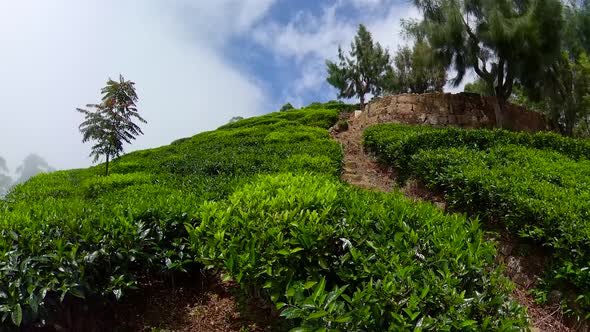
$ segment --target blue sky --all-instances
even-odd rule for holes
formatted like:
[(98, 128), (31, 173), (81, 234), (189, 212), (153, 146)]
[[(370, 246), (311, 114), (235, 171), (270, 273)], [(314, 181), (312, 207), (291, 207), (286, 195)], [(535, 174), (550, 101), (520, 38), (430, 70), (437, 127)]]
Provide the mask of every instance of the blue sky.
[(99, 100), (100, 90), (109, 77), (118, 77), (119, 73), (136, 82), (140, 101), (140, 111), (149, 124), (143, 126), (145, 135), (138, 138), (126, 151), (165, 145), (178, 138), (217, 128), (234, 116), (253, 116), (274, 111), (288, 101), (300, 107), (314, 101), (325, 101), (336, 98), (336, 93), (325, 81), (325, 60), (335, 58), (339, 44), (347, 50), (360, 22), (366, 24), (376, 40), (394, 52), (403, 41), (399, 33), (399, 19), (417, 17), (418, 13), (408, 1), (392, 0), (53, 0), (5, 0), (0, 2), (0, 42), (3, 46), (0, 68), (2, 75), (0, 82), (0, 153), (13, 171), (28, 153), (38, 153), (57, 169), (84, 167), (91, 165), (89, 144), (82, 144), (78, 126), (83, 119), (74, 109)]

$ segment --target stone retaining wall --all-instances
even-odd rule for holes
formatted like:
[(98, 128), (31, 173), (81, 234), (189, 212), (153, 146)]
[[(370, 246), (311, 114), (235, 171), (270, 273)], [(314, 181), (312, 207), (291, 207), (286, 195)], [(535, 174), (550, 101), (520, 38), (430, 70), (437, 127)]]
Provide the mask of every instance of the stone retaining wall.
[[(365, 110), (354, 120), (354, 124), (363, 128), (372, 124), (389, 122), (396, 123), (420, 125), (427, 125), (438, 127), (454, 126), (465, 128), (495, 128), (494, 97), (483, 97), (477, 94), (463, 93), (456, 94), (431, 93), (427, 94), (406, 94), (383, 97), (368, 104)], [(522, 107), (509, 104), (507, 110), (504, 121), (506, 129), (533, 132), (552, 129), (544, 116), (538, 113), (529, 111)]]

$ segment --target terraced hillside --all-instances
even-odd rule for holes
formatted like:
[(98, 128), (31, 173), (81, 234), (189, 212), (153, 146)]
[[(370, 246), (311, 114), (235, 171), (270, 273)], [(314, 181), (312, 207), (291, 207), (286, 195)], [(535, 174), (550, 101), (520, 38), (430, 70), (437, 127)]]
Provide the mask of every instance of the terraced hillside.
[(398, 179), (401, 185), (408, 179), (416, 179), (427, 185), (430, 189), (444, 196), (449, 210), (464, 212), (471, 216), (476, 216), (528, 244), (529, 251), (538, 251), (526, 254), (532, 261), (542, 250), (545, 270), (539, 272), (540, 281), (531, 280), (533, 294), (542, 303), (551, 302), (560, 304), (566, 313), (576, 320), (590, 319), (590, 223), (589, 217), (590, 177), (590, 142), (586, 140), (577, 140), (550, 133), (527, 134), (496, 130), (465, 130), (453, 128), (440, 129), (392, 124), (383, 124), (368, 128), (364, 133), (364, 145), (376, 154), (382, 163), (393, 166), (399, 174)]
[[(529, 327), (525, 309), (510, 297), (514, 287), (495, 262), (496, 246), (485, 238), (483, 228), (477, 220), (454, 214), (446, 214), (434, 205), (406, 199), (400, 192), (389, 193), (366, 191), (340, 181), (343, 153), (340, 145), (327, 132), (338, 120), (343, 104), (332, 103), (242, 120), (196, 136), (175, 141), (169, 146), (131, 153), (113, 162), (111, 176), (102, 176), (104, 166), (40, 175), (14, 189), (0, 204), (1, 221), (0, 256), (0, 315), (3, 330), (64, 327), (74, 319), (63, 312), (91, 315), (97, 301), (111, 306), (127, 300), (145, 281), (169, 283), (172, 292), (178, 279), (197, 282), (203, 270), (212, 270), (239, 286), (243, 295), (260, 298), (273, 305), (268, 312), (279, 310), (282, 322), (267, 329), (303, 331), (353, 331), (460, 330), (471, 331), (520, 330)], [(510, 228), (533, 236), (535, 231), (559, 232), (561, 226), (550, 228), (536, 218), (529, 228), (515, 218)], [(556, 246), (573, 244), (584, 250), (584, 243), (571, 238), (550, 242)], [(505, 150), (493, 152), (504, 155), (517, 152)], [(446, 169), (440, 160), (436, 170)]]

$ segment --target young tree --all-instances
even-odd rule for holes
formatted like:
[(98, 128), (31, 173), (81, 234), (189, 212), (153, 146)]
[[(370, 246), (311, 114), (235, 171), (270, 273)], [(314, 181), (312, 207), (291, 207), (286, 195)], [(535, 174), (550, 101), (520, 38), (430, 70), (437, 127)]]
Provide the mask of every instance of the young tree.
[(77, 111), (85, 115), (85, 120), (80, 124), (79, 129), (83, 136), (83, 142), (91, 141), (95, 141), (90, 156), (94, 156), (94, 162), (98, 161), (100, 157), (104, 155), (106, 160), (106, 169), (105, 174), (108, 175), (109, 159), (120, 156), (124, 151), (123, 144), (126, 143), (130, 144), (138, 135), (143, 133), (140, 127), (132, 121), (136, 120), (143, 123), (147, 123), (138, 113), (136, 105), (138, 98), (133, 81), (126, 81), (121, 74), (118, 81), (109, 79), (106, 86), (101, 90), (102, 100), (100, 104), (89, 104), (86, 106), (92, 110), (77, 108)]
[(392, 78), (392, 72), (389, 52), (378, 43), (374, 43), (371, 35), (364, 25), (359, 25), (357, 34), (351, 44), (351, 50), (348, 56), (344, 55), (342, 50), (339, 46), (338, 53), (338, 63), (326, 61), (328, 76), (327, 81), (339, 91), (339, 98), (351, 98), (357, 96), (360, 98), (360, 108), (364, 111), (365, 99), (365, 95), (370, 93), (374, 95), (380, 95), (385, 85), (387, 80)]
[(473, 69), (480, 78), (493, 88), (497, 101), (495, 108), (496, 121), (499, 127), (503, 127), (503, 117), (507, 99), (511, 95), (515, 81), (525, 86), (533, 84), (538, 80), (540, 74), (559, 56), (562, 21), (561, 13), (562, 7), (560, 0), (542, 0), (532, 1), (510, 0), (414, 0), (415, 5), (424, 13), (423, 27), (429, 42), (440, 60), (448, 67), (453, 67), (458, 75), (451, 81), (456, 85), (460, 84), (468, 69)]

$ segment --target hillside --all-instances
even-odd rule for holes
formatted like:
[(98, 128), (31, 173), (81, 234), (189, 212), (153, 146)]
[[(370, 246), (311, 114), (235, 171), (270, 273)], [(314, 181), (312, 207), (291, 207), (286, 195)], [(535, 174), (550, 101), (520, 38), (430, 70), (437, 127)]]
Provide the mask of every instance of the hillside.
[[(242, 120), (154, 149), (134, 152), (116, 159), (111, 166), (111, 175), (103, 176), (104, 166), (39, 175), (12, 190), (0, 204), (2, 236), (0, 240), (0, 331), (43, 327), (47, 330), (100, 330), (108, 316), (122, 330), (149, 330), (154, 326), (125, 324), (134, 319), (126, 312), (105, 315), (95, 309), (125, 304), (131, 294), (136, 302), (148, 284), (165, 284), (163, 292), (174, 293), (178, 286), (201, 282), (204, 271), (233, 285), (233, 296), (260, 300), (257, 314), (274, 320), (253, 326), (244, 320), (230, 330), (358, 331), (449, 330), (481, 331), (526, 329), (531, 325), (525, 308), (513, 295), (514, 286), (497, 260), (498, 247), (488, 234), (490, 221), (499, 229), (528, 241), (529, 248), (545, 248), (549, 262), (543, 281), (532, 288), (539, 300), (550, 301), (556, 289), (567, 314), (584, 316), (589, 312), (588, 239), (588, 170), (590, 143), (556, 135), (384, 125), (365, 130), (365, 145), (387, 166), (392, 166), (402, 186), (405, 179), (420, 181), (445, 199), (447, 212), (432, 204), (407, 198), (398, 189), (390, 193), (363, 189), (343, 182), (343, 149), (327, 130), (335, 125), (346, 130), (339, 114), (349, 108), (341, 103), (327, 103)], [(375, 172), (374, 177), (393, 174)]]

